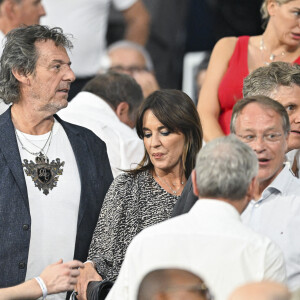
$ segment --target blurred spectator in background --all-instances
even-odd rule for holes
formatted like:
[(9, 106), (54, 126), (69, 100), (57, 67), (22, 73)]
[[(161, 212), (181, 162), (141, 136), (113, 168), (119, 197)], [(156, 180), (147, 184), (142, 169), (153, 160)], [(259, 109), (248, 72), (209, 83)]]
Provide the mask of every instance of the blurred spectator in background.
[(101, 63), (100, 72), (108, 71), (112, 71), (116, 72), (125, 73), (133, 77), (138, 82), (141, 87), (143, 92), (144, 98), (146, 98), (153, 92), (159, 89), (159, 86), (155, 77), (154, 72), (152, 60), (147, 50), (142, 46), (136, 43), (127, 40), (123, 40), (114, 43), (110, 45), (107, 49), (106, 53), (102, 56)]
[(0, 49), (0, 55), (2, 54), (3, 46), (3, 42), (4, 35), (12, 29), (16, 28), (22, 25), (34, 25), (40, 23), (40, 18), (46, 15), (45, 10), (40, 0), (0, 0), (0, 44), (1, 42)]
[[(162, 88), (181, 88), (182, 66), (184, 53), (189, 52), (211, 50), (218, 39), (225, 36), (256, 35), (262, 33), (259, 9), (262, 0), (254, 0), (250, 1), (246, 0), (187, 0), (183, 1), (179, 0), (143, 0), (151, 16), (150, 36), (146, 47), (150, 53), (153, 59), (157, 77), (159, 84)], [(123, 25), (122, 16), (113, 9), (109, 18), (109, 22), (107, 40), (109, 44), (121, 39), (123, 35)]]
[(126, 27), (125, 38), (143, 45), (145, 44), (148, 38), (149, 23), (150, 21), (149, 16), (141, 0), (89, 0), (91, 1), (81, 0), (63, 1), (57, 0), (44, 0), (45, 6), (47, 13), (47, 17), (43, 19), (43, 24), (61, 27), (67, 33), (74, 35), (74, 49), (70, 55), (72, 63), (72, 68), (77, 78), (71, 87), (69, 95), (69, 100), (73, 98), (82, 88), (98, 71), (100, 67), (100, 59), (106, 47), (105, 35), (107, 27), (107, 21), (109, 9), (109, 4), (113, 3), (117, 9), (121, 11), (125, 19)]
[[(4, 40), (5, 34), (9, 32), (10, 30), (18, 27), (22, 25), (34, 25), (40, 23), (40, 18), (46, 14), (43, 6), (40, 0), (0, 0), (0, 55), (1, 57), (4, 44)], [(6, 105), (0, 98), (0, 114), (2, 114), (8, 107), (7, 103)]]
[(212, 22), (213, 20), (213, 30), (212, 34), (216, 42), (221, 38), (227, 36), (254, 35), (258, 35), (262, 33), (261, 20), (259, 12), (263, 0), (204, 0), (207, 4), (213, 15)]
[(205, 54), (204, 58), (198, 66), (197, 65), (195, 77), (195, 82), (194, 97), (196, 104), (198, 103), (198, 99), (200, 91), (202, 87), (206, 74), (208, 65), (210, 58), (211, 53), (210, 51), (206, 51)]
[(300, 300), (300, 288), (298, 289), (294, 292), (292, 294), (291, 300)]
[(262, 17), (266, 25), (266, 28), (263, 34), (258, 36), (252, 36), (230, 37), (222, 39), (216, 44), (212, 53), (205, 80), (199, 97), (198, 110), (203, 126), (205, 140), (208, 141), (216, 137), (221, 136), (230, 132), (230, 122), (233, 106), (242, 96), (243, 79), (252, 71), (259, 67), (267, 65), (274, 61), (282, 61), (300, 63), (300, 36), (298, 12), (300, 9), (300, 0), (264, 0), (262, 7)]
[(291, 295), (287, 287), (280, 283), (268, 281), (264, 281), (260, 282), (249, 283), (237, 288), (229, 297), (228, 300), (246, 300), (250, 299), (261, 300), (291, 300)]
[(135, 125), (135, 121), (138, 109), (143, 99), (142, 91), (140, 87), (133, 78), (125, 74), (113, 73), (107, 73), (95, 77), (86, 84), (83, 89), (69, 104), (67, 108), (59, 113), (60, 117), (69, 122), (86, 127), (91, 130), (106, 143), (108, 155), (114, 178), (124, 170), (132, 169), (142, 160), (144, 153), (144, 148), (142, 140), (138, 137), (136, 131), (132, 129)]
[(139, 287), (138, 295), (136, 300), (182, 300), (186, 299), (191, 300), (212, 300), (209, 290), (203, 280), (193, 273), (189, 271), (181, 269), (175, 269), (167, 268), (165, 269), (159, 269), (149, 272), (143, 279)]
[(262, 0), (201, 0), (190, 0), (189, 12), (187, 22), (187, 33), (186, 52), (202, 51), (211, 50), (216, 42), (221, 38), (227, 36), (258, 35), (262, 33), (261, 21), (259, 12)]
[[(143, 2), (147, 8), (151, 17), (151, 23), (149, 39), (146, 47), (150, 54), (153, 60), (156, 77), (161, 88), (173, 88), (180, 89), (181, 85), (181, 81), (182, 65), (185, 47), (186, 35), (186, 22), (188, 8), (190, 0), (143, 0)], [(124, 23), (121, 15), (114, 10), (113, 9), (110, 15), (108, 33), (107, 35), (108, 45), (122, 38)]]

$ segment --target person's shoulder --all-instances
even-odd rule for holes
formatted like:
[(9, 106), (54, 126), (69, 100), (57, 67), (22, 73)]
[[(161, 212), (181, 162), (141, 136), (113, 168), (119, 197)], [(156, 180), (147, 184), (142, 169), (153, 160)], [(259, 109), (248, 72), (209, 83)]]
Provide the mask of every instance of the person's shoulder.
[(240, 225), (241, 232), (240, 230), (239, 234), (240, 232), (239, 238), (244, 241), (246, 247), (246, 244), (248, 248), (256, 249), (263, 252), (263, 251), (267, 251), (267, 249), (271, 247), (272, 248), (279, 251), (280, 252), (279, 248), (278, 248), (270, 238), (266, 236), (256, 232), (250, 227), (242, 223)]
[[(151, 180), (152, 175), (151, 175), (149, 171), (145, 170), (147, 171), (142, 171), (135, 173), (128, 171), (125, 172), (118, 175), (114, 180), (112, 186), (112, 190), (123, 190), (125, 195), (133, 194), (133, 190), (136, 193), (143, 193), (143, 191), (141, 188), (148, 184)], [(138, 195), (134, 195), (135, 198)]]
[(90, 139), (93, 141), (98, 142), (102, 144), (105, 144), (93, 131), (85, 127), (71, 123), (68, 122), (63, 120), (59, 117), (56, 114), (56, 118), (58, 121), (66, 131), (72, 131), (73, 133), (78, 135), (78, 134), (86, 139)]
[(218, 40), (218, 41), (215, 46), (215, 48), (222, 48), (226, 47), (226, 49), (234, 49), (236, 44), (238, 40), (238, 37), (225, 37)]
[(292, 171), (293, 170), (290, 170), (291, 174), (289, 176), (289, 184), (285, 186), (282, 196), (286, 198), (290, 206), (293, 207), (294, 212), (299, 211), (300, 209), (300, 179), (295, 176)]
[(124, 143), (128, 144), (132, 142), (139, 141), (141, 141), (137, 134), (135, 130), (131, 128), (127, 125), (119, 120), (115, 120), (117, 121), (111, 124), (108, 124), (106, 128), (115, 132), (115, 133)]
[(149, 180), (150, 175), (149, 171), (142, 171), (135, 173), (128, 171), (123, 173), (122, 173), (116, 177), (114, 181), (117, 182), (129, 182), (129, 181), (133, 183), (134, 182), (139, 182), (142, 180)]
[(222, 38), (216, 43), (212, 52), (211, 59), (212, 60), (218, 64), (223, 61), (227, 63), (232, 55), (233, 55), (238, 39), (237, 37), (225, 37), (223, 38)]
[(139, 244), (144, 246), (153, 244), (160, 244), (161, 241), (176, 240), (183, 237), (183, 238), (191, 235), (191, 233), (187, 227), (187, 224), (189, 224), (189, 217), (187, 213), (183, 215), (177, 216), (173, 218), (169, 219), (163, 221), (148, 227), (144, 229), (139, 233), (135, 236), (132, 242), (133, 245)]
[(281, 187), (281, 192), (283, 197), (287, 196), (290, 200), (292, 199), (296, 199), (295, 206), (297, 202), (298, 203), (299, 203), (298, 207), (300, 207), (300, 179), (295, 176), (288, 163), (277, 176), (278, 177), (277, 182), (278, 180)]
[(126, 171), (124, 171), (124, 172), (115, 177), (115, 178), (112, 185), (115, 188), (122, 187), (122, 191), (123, 190), (127, 191), (127, 187), (133, 186), (138, 179), (139, 175), (138, 177), (139, 174), (136, 175)]
[(120, 174), (114, 179), (115, 184), (116, 183), (123, 183), (125, 182), (134, 180), (134, 175), (128, 172), (125, 172)]

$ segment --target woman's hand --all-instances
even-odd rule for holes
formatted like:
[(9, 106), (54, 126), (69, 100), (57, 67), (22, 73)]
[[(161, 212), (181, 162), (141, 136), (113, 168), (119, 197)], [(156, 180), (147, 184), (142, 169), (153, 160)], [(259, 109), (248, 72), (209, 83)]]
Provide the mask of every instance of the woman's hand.
[(84, 268), (80, 270), (80, 275), (77, 282), (75, 289), (78, 294), (77, 299), (82, 300), (86, 300), (86, 294), (87, 286), (90, 281), (100, 281), (104, 280), (102, 278), (97, 272), (94, 267), (92, 263), (88, 262), (86, 262)]
[(61, 258), (59, 261), (46, 267), (40, 276), (44, 282), (47, 288), (48, 294), (52, 294), (57, 293), (68, 291), (74, 289), (77, 282), (77, 279), (80, 273), (78, 268), (84, 268), (84, 264), (82, 262), (75, 260), (65, 263), (64, 264)]

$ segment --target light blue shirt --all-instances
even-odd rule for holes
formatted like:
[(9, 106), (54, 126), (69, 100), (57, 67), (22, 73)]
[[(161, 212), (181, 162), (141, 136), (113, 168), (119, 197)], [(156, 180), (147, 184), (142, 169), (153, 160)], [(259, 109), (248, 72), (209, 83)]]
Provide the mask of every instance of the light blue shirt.
[(283, 252), (286, 264), (288, 284), (289, 288), (293, 290), (300, 287), (300, 180), (294, 176), (290, 170), (287, 164), (275, 179), (263, 192), (259, 201), (252, 200), (242, 215), (242, 220), (244, 224), (248, 225), (257, 232), (269, 237), (280, 247)]

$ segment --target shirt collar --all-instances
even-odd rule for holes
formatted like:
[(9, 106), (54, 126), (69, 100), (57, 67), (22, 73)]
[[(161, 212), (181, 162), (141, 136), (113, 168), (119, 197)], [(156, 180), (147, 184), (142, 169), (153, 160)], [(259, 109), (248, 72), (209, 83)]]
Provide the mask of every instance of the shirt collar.
[(226, 202), (221, 200), (211, 199), (206, 199), (202, 198), (202, 199), (197, 200), (193, 207), (191, 209), (189, 213), (192, 214), (203, 215), (206, 217), (213, 215), (214, 217), (223, 218), (232, 218), (237, 220), (241, 220), (240, 215), (236, 208), (232, 205)]
[(92, 110), (93, 112), (98, 111), (105, 112), (105, 114), (112, 118), (116, 120), (119, 120), (116, 114), (112, 108), (110, 107), (108, 103), (98, 96), (92, 93), (84, 91), (82, 91), (76, 95), (69, 104), (70, 108), (75, 109), (79, 108), (82, 111), (86, 111), (88, 112)]
[(266, 187), (262, 194), (260, 199), (258, 200), (260, 201), (265, 199), (272, 194), (277, 193), (284, 194), (287, 192), (289, 185), (290, 179), (295, 176), (294, 175), (290, 169), (290, 168), (289, 164), (285, 164), (284, 168), (282, 170), (271, 183), (268, 187)]

